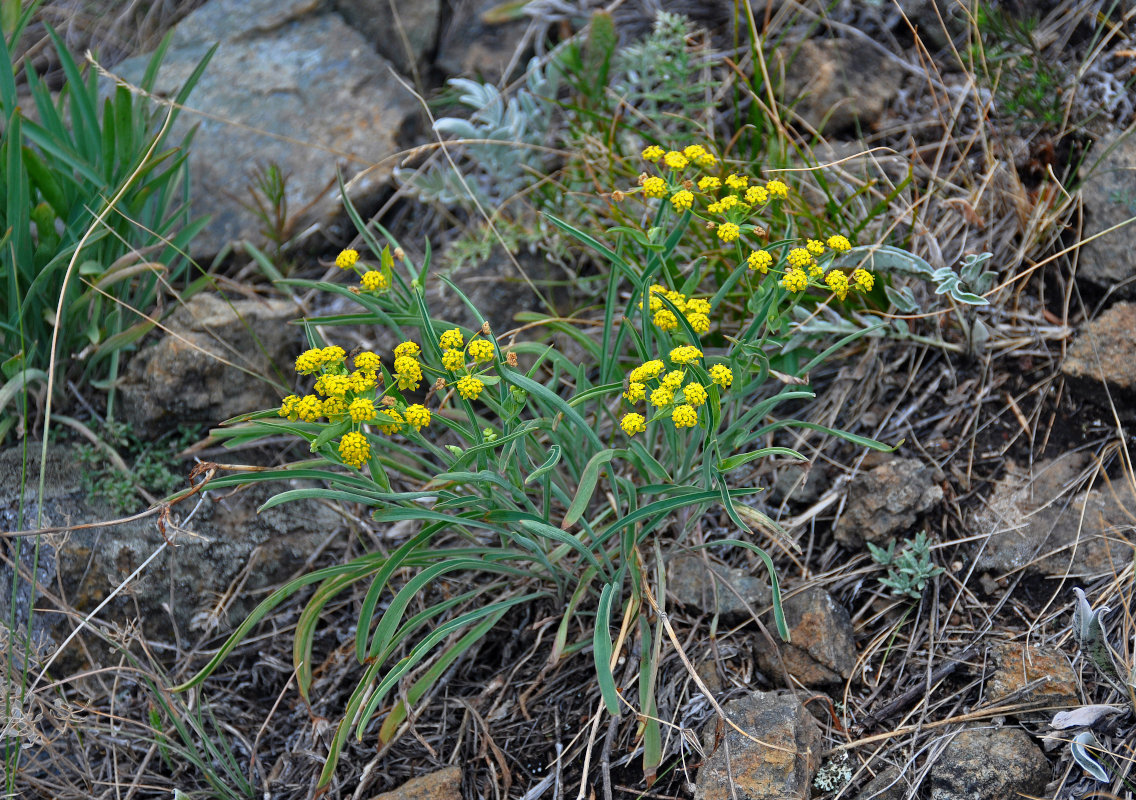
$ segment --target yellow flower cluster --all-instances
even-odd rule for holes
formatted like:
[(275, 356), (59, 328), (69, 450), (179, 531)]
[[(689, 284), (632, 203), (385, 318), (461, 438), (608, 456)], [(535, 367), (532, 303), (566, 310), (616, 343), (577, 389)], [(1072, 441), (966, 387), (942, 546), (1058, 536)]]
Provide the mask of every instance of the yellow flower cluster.
[(484, 339), (476, 334), (467, 345), (460, 329), (455, 328), (444, 331), (439, 338), (439, 344), (442, 349), (442, 367), (451, 373), (462, 372), (456, 381), (450, 384), (455, 388), (460, 396), (468, 400), (478, 399), (486, 384), (466, 367), (471, 360), (475, 365), (486, 364), (493, 361), (497, 354), (496, 346), (488, 337), (488, 327), (479, 332), (486, 335)]
[[(675, 368), (668, 371), (665, 362), (659, 359), (650, 360), (631, 370), (628, 375), (629, 383), (623, 397), (633, 405), (645, 400), (657, 409), (652, 418), (663, 416), (669, 409), (672, 422), (677, 429), (697, 426), (699, 419), (699, 410), (709, 399), (708, 386), (703, 385), (699, 378), (700, 370), (694, 368), (703, 358), (702, 350), (690, 345), (682, 345), (671, 350), (667, 358)], [(629, 412), (622, 417), (620, 427), (629, 437), (646, 430), (647, 419), (637, 412)], [(715, 364), (708, 371), (712, 384), (724, 389), (729, 387), (733, 380), (732, 371), (724, 365)]]
[[(374, 293), (382, 292), (390, 288), (390, 278), (386, 271), (378, 269), (369, 269), (359, 262), (359, 252), (353, 249), (344, 249), (336, 257), (335, 264), (338, 268), (346, 270), (351, 269), (359, 276), (362, 290)], [(356, 289), (352, 291), (360, 291)]]
[[(363, 425), (374, 424), (384, 433), (395, 434), (408, 425), (420, 430), (430, 424), (431, 412), (423, 405), (415, 404), (405, 407), (401, 412), (394, 407), (399, 403), (380, 386), (381, 358), (375, 353), (364, 349), (353, 357), (353, 369), (348, 368), (346, 352), (340, 346), (308, 349), (297, 357), (295, 367), (300, 374), (315, 375), (314, 393), (303, 396), (290, 395), (282, 399), (278, 415), (293, 421), (316, 423), (326, 418), (330, 424), (350, 423), (351, 429), (342, 435), (338, 448), (343, 464), (359, 469), (370, 460), (371, 448)], [(422, 367), (418, 360), (421, 351), (417, 343), (406, 341), (394, 348), (395, 378), (400, 389), (415, 389), (422, 380)]]
[[(684, 317), (693, 330), (701, 336), (710, 330), (709, 314), (711, 310), (710, 302), (704, 299), (692, 298), (679, 292), (671, 290), (660, 284), (653, 284), (649, 291), (649, 310), (652, 315), (652, 323), (660, 329), (669, 332), (678, 329), (678, 319), (670, 308), (666, 307), (660, 298), (665, 297)], [(642, 301), (638, 307), (643, 308)]]

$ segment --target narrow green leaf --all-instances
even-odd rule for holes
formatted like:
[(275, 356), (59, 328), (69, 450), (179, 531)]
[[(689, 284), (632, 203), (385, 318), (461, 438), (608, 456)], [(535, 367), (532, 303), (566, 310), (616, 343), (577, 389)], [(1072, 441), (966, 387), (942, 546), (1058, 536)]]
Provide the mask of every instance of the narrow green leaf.
[(613, 644), (610, 633), (610, 613), (616, 590), (615, 585), (609, 583), (604, 585), (597, 609), (595, 629), (593, 635), (593, 653), (597, 678), (606, 709), (610, 714), (618, 716), (621, 711), (615, 682), (611, 667)]

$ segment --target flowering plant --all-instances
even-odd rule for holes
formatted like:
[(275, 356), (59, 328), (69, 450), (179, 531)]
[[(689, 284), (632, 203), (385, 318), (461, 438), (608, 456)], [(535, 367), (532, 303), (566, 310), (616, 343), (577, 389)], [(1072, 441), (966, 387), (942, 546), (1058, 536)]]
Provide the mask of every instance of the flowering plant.
[[(731, 485), (730, 472), (766, 455), (802, 456), (785, 447), (746, 448), (786, 425), (828, 429), (791, 419), (768, 420), (777, 405), (813, 395), (798, 385), (760, 394), (781, 339), (769, 336), (770, 323), (814, 289), (836, 303), (873, 288), (873, 276), (859, 268), (848, 275), (831, 260), (852, 247), (846, 238), (768, 241), (768, 230), (792, 217), (779, 206), (790, 197), (790, 186), (776, 178), (760, 186), (737, 174), (711, 174), (722, 161), (698, 144), (679, 152), (648, 147), (643, 157), (666, 166), (663, 175), (644, 175), (637, 188), (615, 194), (621, 202), (640, 194), (653, 224), (615, 230), (613, 246), (559, 219), (550, 220), (611, 263), (599, 337), (576, 337), (588, 356), (579, 364), (538, 340), (499, 342), (474, 306), (452, 285), (478, 320), (471, 329), (431, 317), (423, 290), (430, 260), (416, 268), (387, 231), (382, 245), (349, 206), (358, 230), (380, 267), (368, 268), (354, 249), (341, 252), (335, 263), (360, 283), (288, 281), (353, 299), (364, 312), (307, 320), (310, 346), (296, 358), (295, 371), (311, 392), (284, 397), (280, 406), (231, 423), (214, 434), (234, 443), (287, 433), (306, 440), (315, 458), (254, 474), (252, 480), (319, 480), (323, 487), (290, 489), (269, 500), (266, 507), (309, 496), (370, 506), (375, 522), (412, 521), (414, 531), (390, 553), (375, 552), (304, 577), (277, 590), (258, 607), (198, 675), (178, 689), (198, 685), (269, 610), (306, 585), (319, 584), (297, 628), (294, 656), (300, 691), (310, 691), (314, 631), (321, 611), (332, 599), (360, 582), (369, 582), (354, 636), (363, 673), (333, 739), (321, 783), (325, 787), (350, 733), (363, 737), (378, 714), (380, 741), (396, 736), (409, 712), (452, 663), (518, 606), (552, 599), (562, 611), (551, 639), (551, 661), (590, 649), (603, 702), (612, 715), (631, 703), (612, 671), (620, 657), (637, 658), (635, 676), (645, 772), (652, 776), (665, 755), (655, 699), (660, 642), (674, 632), (664, 629), (659, 582), (663, 547), (682, 546), (686, 531), (716, 505), (744, 537), (754, 523), (767, 533), (784, 536), (775, 523), (744, 501), (760, 488)], [(400, 342), (388, 354), (363, 348), (353, 353), (320, 339), (320, 330), (363, 323), (377, 325)], [(721, 245), (693, 265), (680, 264), (675, 250), (695, 217), (712, 226)], [(768, 568), (777, 630), (788, 639), (773, 561), (747, 537), (693, 544), (739, 546), (754, 552)], [(436, 583), (451, 572), (470, 576), (465, 592), (437, 592)], [(248, 482), (248, 473), (214, 478), (213, 488)], [(888, 449), (870, 440), (829, 430), (859, 445)], [(555, 328), (559, 320), (543, 316), (526, 328)], [(412, 576), (399, 586), (394, 577), (409, 567)], [(618, 635), (612, 636), (612, 614), (620, 609)]]

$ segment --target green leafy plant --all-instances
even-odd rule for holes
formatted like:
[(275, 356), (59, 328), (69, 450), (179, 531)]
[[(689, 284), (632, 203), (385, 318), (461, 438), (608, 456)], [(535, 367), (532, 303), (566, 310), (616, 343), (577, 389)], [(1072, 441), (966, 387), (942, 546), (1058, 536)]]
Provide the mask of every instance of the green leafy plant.
[[(140, 494), (143, 498), (164, 497), (184, 486), (185, 479), (180, 470), (172, 469), (174, 454), (190, 444), (197, 438), (198, 426), (180, 427), (174, 435), (152, 442), (140, 440), (130, 427), (124, 423), (109, 422), (102, 427), (100, 446), (83, 444), (77, 447), (77, 457), (83, 463), (82, 484), (89, 503), (98, 500), (107, 502), (115, 511), (124, 513), (136, 509)], [(108, 451), (113, 451), (119, 459), (108, 458)]]
[[(183, 279), (187, 265), (184, 249), (206, 220), (190, 221), (187, 215), (186, 140), (178, 145), (167, 144), (167, 128), (203, 71), (213, 51), (206, 54), (176, 96), (166, 115), (154, 110), (150, 100), (119, 85), (104, 99), (96, 69), (81, 70), (55, 32), (47, 29), (66, 79), (57, 93), (45, 86), (27, 59), (17, 68), (10, 55), (38, 2), (24, 9), (8, 36), (0, 39), (0, 177), (5, 188), (0, 194), (0, 385), (0, 441), (18, 417), (5, 409), (31, 385), (46, 382), (53, 329), (60, 331), (59, 357), (64, 368), (113, 391), (121, 351), (142, 336), (153, 324), (144, 318), (165, 286)], [(170, 41), (168, 36), (152, 57), (140, 87), (151, 89)], [(34, 115), (18, 103), (17, 76), (25, 80), (35, 108)], [(115, 196), (118, 202), (92, 231), (92, 226)]]
[[(803, 303), (856, 304), (872, 290), (874, 277), (860, 267), (847, 274), (836, 260), (853, 245), (842, 235), (823, 242), (795, 237), (790, 186), (776, 179), (761, 183), (731, 172), (704, 146), (690, 145), (680, 152), (651, 146), (641, 154), (653, 175), (620, 202), (641, 203), (648, 220), (597, 235), (555, 217), (548, 221), (610, 265), (604, 303), (592, 337), (557, 317), (532, 318), (530, 328), (571, 335), (588, 356), (579, 364), (541, 341), (497, 342), (477, 308), (443, 277), (481, 325), (468, 329), (431, 316), (425, 297), (430, 255), (418, 268), (387, 231), (367, 225), (347, 206), (374, 262), (345, 249), (335, 263), (359, 282), (353, 285), (293, 280), (285, 284), (328, 292), (357, 303), (360, 311), (307, 320), (310, 347), (295, 362), (307, 391), (213, 434), (234, 446), (284, 434), (306, 441), (313, 457), (283, 467), (214, 478), (213, 489), (262, 480), (316, 480), (324, 487), (291, 489), (275, 496), (264, 507), (312, 497), (370, 505), (377, 523), (412, 522), (414, 532), (390, 553), (375, 552), (294, 580), (267, 598), (181, 691), (200, 684), (259, 621), (287, 597), (308, 586), (316, 587), (298, 624), (293, 653), (301, 694), (311, 690), (315, 628), (326, 605), (357, 585), (364, 585), (354, 648), (364, 672), (334, 735), (320, 785), (326, 786), (349, 736), (362, 737), (376, 722), (381, 742), (396, 736), (408, 713), (452, 663), (520, 605), (553, 602), (562, 612), (550, 645), (552, 661), (590, 651), (603, 703), (616, 716), (630, 701), (614, 671), (618, 658), (634, 658), (626, 675), (636, 674), (644, 771), (651, 782), (665, 754), (655, 695), (662, 643), (679, 645), (663, 611), (663, 548), (683, 543), (685, 531), (707, 513), (722, 514), (741, 535), (704, 544), (745, 548), (762, 560), (769, 571), (777, 630), (788, 638), (773, 561), (750, 537), (756, 530), (787, 539), (778, 525), (746, 501), (759, 490), (732, 476), (747, 464), (771, 455), (803, 458), (789, 447), (752, 447), (786, 427), (812, 428), (881, 451), (892, 449), (874, 441), (788, 416), (770, 420), (779, 406), (814, 396), (797, 384), (762, 393), (773, 367), (804, 375), (856, 335), (806, 359), (782, 359), (790, 307)], [(390, 355), (345, 350), (320, 338), (319, 331), (359, 324), (383, 326), (402, 341)], [(705, 225), (714, 226), (713, 245), (692, 263), (678, 244)], [(459, 575), (464, 589), (438, 593), (438, 583)]]
[(944, 572), (943, 568), (934, 564), (931, 557), (930, 544), (925, 531), (920, 531), (912, 540), (905, 540), (903, 548), (899, 553), (895, 552), (895, 540), (890, 541), (886, 549), (866, 541), (872, 559), (879, 565), (887, 569), (887, 576), (880, 579), (880, 584), (891, 590), (894, 595), (920, 599), (929, 581)]

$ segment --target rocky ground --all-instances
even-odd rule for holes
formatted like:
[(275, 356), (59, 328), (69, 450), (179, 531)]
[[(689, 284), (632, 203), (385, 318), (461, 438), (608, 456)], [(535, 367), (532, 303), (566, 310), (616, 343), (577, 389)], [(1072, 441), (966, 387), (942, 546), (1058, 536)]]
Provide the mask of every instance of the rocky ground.
[[(886, 148), (835, 166), (851, 179), (898, 183), (912, 247), (934, 264), (989, 250), (1000, 287), (980, 315), (934, 318), (911, 340), (870, 339), (813, 377), (819, 398), (807, 413), (821, 425), (854, 416), (867, 436), (903, 444), (895, 454), (867, 453), (811, 435), (792, 444), (811, 458), (808, 466), (766, 461), (750, 478), (768, 489), (760, 507), (794, 535), (799, 551), (772, 540), (792, 643), (771, 637), (770, 588), (760, 562), (733, 551), (669, 552), (666, 585), (682, 651), (664, 655), (660, 713), (668, 722), (665, 768), (649, 786), (639, 768), (634, 716), (600, 719), (590, 653), (549, 664), (540, 607), (531, 609), (452, 667), (398, 738), (350, 744), (328, 796), (359, 798), (517, 797), (882, 798), (1132, 797), (1136, 789), (1136, 603), (1133, 599), (1136, 490), (1131, 458), (1136, 407), (1136, 213), (1136, 139), (1122, 135), (1133, 122), (1133, 13), (1082, 2), (1003, 3), (1010, 17), (1037, 19), (1030, 41), (1064, 81), (1056, 121), (1024, 91), (1041, 68), (1006, 57), (986, 87), (950, 57), (968, 44), (963, 7), (908, 0), (891, 6), (852, 2), (754, 7), (755, 22), (783, 36), (768, 68), (782, 70), (798, 128), (820, 161)], [(195, 210), (214, 215), (194, 255), (215, 268), (217, 288), (182, 303), (131, 357), (121, 388), (124, 416), (139, 439), (163, 441), (183, 425), (205, 426), (280, 402), (301, 337), (290, 321), (315, 312), (316, 296), (273, 285), (242, 242), (271, 253), (281, 273), (317, 279), (354, 232), (340, 211), (337, 168), (352, 199), (408, 243), (437, 235), (441, 266), (493, 314), (494, 331), (512, 328), (512, 312), (540, 308), (517, 274), (547, 261), (522, 249), (515, 265), (495, 256), (456, 271), (450, 230), (463, 213), (415, 198), (409, 179), (432, 140), (426, 104), (452, 75), (476, 75), (508, 86), (553, 38), (569, 35), (583, 20), (573, 3), (535, 2), (525, 15), (508, 3), (381, 0), (208, 0), (163, 16), (176, 29), (156, 95), (170, 94), (215, 40), (222, 44), (178, 125), (196, 125), (192, 165)], [(163, 691), (200, 667), (255, 604), (288, 578), (400, 540), (406, 530), (377, 530), (362, 510), (306, 501), (256, 514), (269, 488), (207, 492), (129, 519), (86, 486), (79, 442), (62, 437), (48, 448), (47, 493), (37, 495), (38, 447), (0, 452), (0, 539), (1, 616), (30, 623), (45, 677), (4, 731), (30, 745), (14, 786), (19, 797), (309, 797), (338, 714), (354, 684), (353, 607), (329, 607), (310, 704), (294, 690), (290, 643), (304, 598), (293, 598), (268, 617), (199, 692), (186, 696)], [(288, 446), (226, 451), (202, 436), (176, 456), (179, 478), (199, 462), (267, 464), (298, 457)], [(721, 60), (735, 56), (733, 2), (680, 7), (706, 27), (705, 44)], [(271, 164), (286, 174), (286, 213), (273, 221), (256, 212), (253, 167)], [(119, 47), (103, 67), (133, 85), (147, 62), (142, 38)], [(642, 34), (654, 3), (616, 4), (622, 36)], [(75, 46), (113, 36), (61, 2)], [(90, 391), (73, 390), (71, 414), (80, 413)], [(24, 579), (12, 581), (17, 536)], [(924, 532), (922, 569), (910, 543)]]

